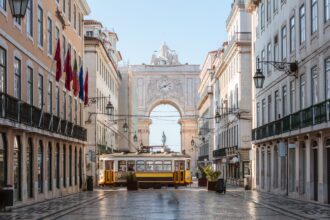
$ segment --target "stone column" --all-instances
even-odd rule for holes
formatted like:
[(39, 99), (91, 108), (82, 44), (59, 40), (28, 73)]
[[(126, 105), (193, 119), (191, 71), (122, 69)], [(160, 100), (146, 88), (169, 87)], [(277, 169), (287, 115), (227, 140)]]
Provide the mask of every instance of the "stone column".
[(143, 145), (145, 146), (149, 146), (149, 136), (150, 134), (149, 127), (152, 122), (152, 120), (150, 119), (139, 119), (138, 124), (138, 138), (137, 147), (141, 147), (140, 146), (142, 140)]
[(197, 136), (197, 123), (196, 119), (192, 118), (182, 118), (179, 121), (180, 126), (181, 124), (181, 151), (183, 151), (188, 155), (191, 157), (191, 170), (195, 171), (196, 170), (197, 160), (197, 151), (191, 146), (191, 142), (192, 138)]

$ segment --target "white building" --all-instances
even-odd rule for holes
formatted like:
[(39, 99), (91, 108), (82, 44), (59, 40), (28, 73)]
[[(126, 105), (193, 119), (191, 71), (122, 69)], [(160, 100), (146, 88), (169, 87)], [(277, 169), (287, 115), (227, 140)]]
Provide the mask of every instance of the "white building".
[(228, 42), (223, 43), (223, 48), (218, 51), (213, 66), (215, 74), (214, 73), (213, 87), (214, 91), (213, 116), (215, 116), (215, 112), (219, 112), (220, 116), (220, 123), (214, 123), (214, 140), (213, 159), (216, 163), (217, 169), (221, 171), (224, 178), (231, 184), (243, 186), (243, 179), (250, 177), (251, 166), (249, 154), (251, 147), (252, 106), (252, 99), (251, 84), (252, 80), (251, 67), (251, 28), (251, 15), (247, 10), (243, 0), (234, 0), (231, 11), (227, 21)]
[(260, 67), (265, 77), (265, 81), (262, 89), (256, 89), (255, 96), (253, 130), (253, 141), (255, 157), (255, 186), (257, 190), (266, 191), (306, 200), (314, 200), (323, 203), (330, 203), (330, 132), (329, 125), (330, 71), (330, 1), (305, 0), (289, 1), (268, 1), (247, 1), (250, 9), (254, 10), (256, 31), (256, 38), (254, 44), (256, 57), (263, 61), (292, 62), (298, 61), (298, 70), (295, 76), (290, 76), (268, 64), (261, 64)]
[[(87, 175), (93, 176), (96, 181), (95, 170), (97, 169), (96, 162), (98, 155), (112, 152), (118, 150), (118, 139), (122, 131), (117, 122), (118, 108), (118, 100), (119, 88), (121, 81), (121, 75), (118, 69), (118, 62), (121, 61), (121, 57), (120, 53), (116, 48), (116, 44), (118, 40), (117, 34), (104, 28), (100, 22), (92, 20), (84, 20), (85, 40), (85, 71), (87, 68), (89, 75), (89, 105), (85, 108), (88, 148), (86, 152), (88, 156), (87, 167)], [(110, 101), (114, 108), (112, 117), (109, 115), (106, 107)]]

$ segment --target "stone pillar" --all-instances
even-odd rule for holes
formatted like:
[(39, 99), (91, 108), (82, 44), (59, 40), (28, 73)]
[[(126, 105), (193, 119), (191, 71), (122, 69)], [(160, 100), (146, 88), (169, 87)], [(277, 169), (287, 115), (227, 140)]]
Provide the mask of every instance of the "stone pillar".
[(305, 160), (306, 166), (306, 183), (305, 181), (306, 187), (305, 185), (306, 192), (305, 190), (306, 198), (308, 199), (312, 199), (313, 192), (312, 183), (312, 173), (313, 173), (311, 169), (312, 169), (312, 164), (311, 166), (312, 160), (312, 154), (311, 141), (310, 139), (306, 141), (305, 140), (306, 156), (306, 162)]
[(139, 119), (138, 126), (138, 138), (137, 147), (140, 147), (141, 142), (142, 142), (144, 146), (149, 146), (149, 136), (150, 134), (149, 127), (152, 122), (152, 120), (150, 119)]
[(196, 119), (192, 118), (181, 118), (179, 121), (180, 126), (181, 124), (181, 151), (190, 156), (191, 158), (191, 170), (194, 171), (196, 170), (197, 162), (197, 151), (191, 146), (191, 142), (192, 138), (197, 136), (197, 123)]
[(21, 138), (21, 159), (22, 163), (21, 168), (21, 179), (22, 201), (28, 200), (27, 199), (27, 175), (26, 154), (27, 150), (26, 150), (28, 146), (28, 140), (25, 132), (23, 132)]

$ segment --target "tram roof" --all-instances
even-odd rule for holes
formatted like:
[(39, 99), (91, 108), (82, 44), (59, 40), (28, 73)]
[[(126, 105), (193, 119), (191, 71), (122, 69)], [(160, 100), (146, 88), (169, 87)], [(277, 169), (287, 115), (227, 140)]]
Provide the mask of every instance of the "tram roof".
[(164, 152), (164, 153), (153, 152), (147, 153), (129, 152), (122, 152), (120, 153), (104, 154), (99, 157), (102, 158), (124, 158), (130, 157), (128, 158), (141, 157), (152, 158), (156, 157), (163, 158), (182, 158), (182, 157), (186, 158), (190, 158), (190, 156), (188, 155), (173, 152), (173, 153)]

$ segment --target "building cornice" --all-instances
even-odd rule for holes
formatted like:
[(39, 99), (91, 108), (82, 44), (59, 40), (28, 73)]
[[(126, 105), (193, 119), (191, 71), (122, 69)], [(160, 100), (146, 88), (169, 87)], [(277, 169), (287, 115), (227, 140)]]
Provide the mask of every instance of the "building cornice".
[(85, 16), (90, 14), (91, 12), (91, 10), (86, 0), (78, 0), (77, 2), (79, 6), (80, 10), (81, 9)]

